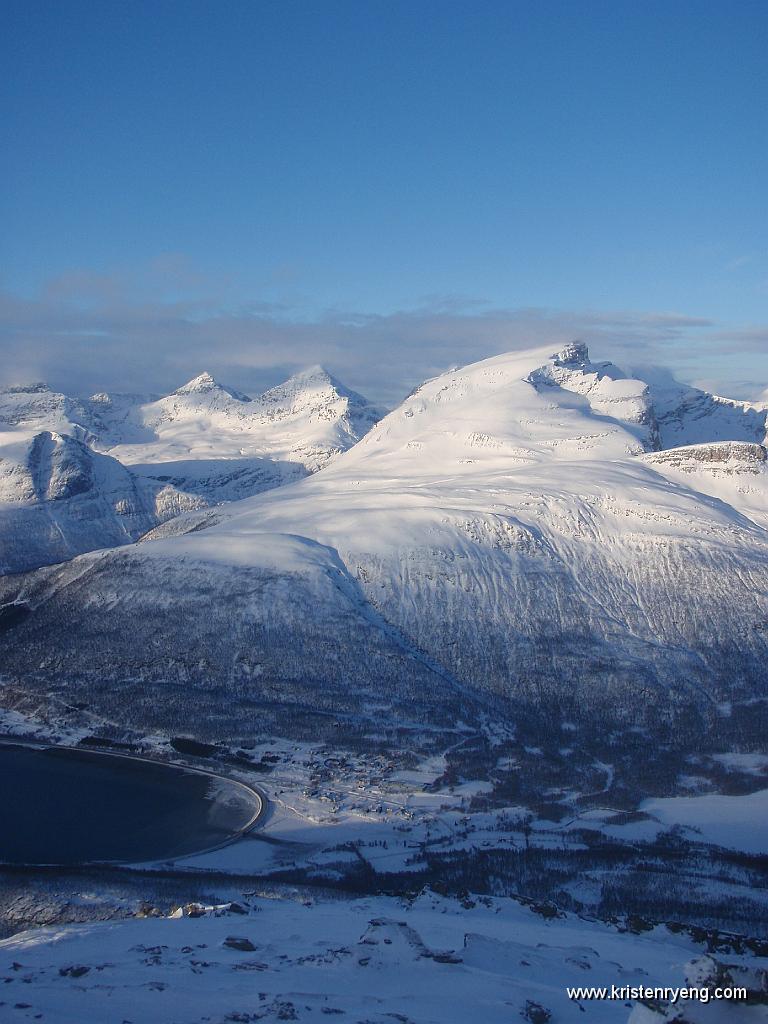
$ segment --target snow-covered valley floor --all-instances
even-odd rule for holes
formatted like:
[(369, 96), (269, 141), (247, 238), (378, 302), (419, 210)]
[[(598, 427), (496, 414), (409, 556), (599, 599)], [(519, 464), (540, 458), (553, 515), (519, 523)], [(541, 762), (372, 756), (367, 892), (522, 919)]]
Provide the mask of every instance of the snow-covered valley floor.
[[(667, 800), (641, 814), (621, 816), (607, 804), (614, 773), (605, 761), (594, 766), (593, 807), (556, 822), (523, 806), (484, 807), (494, 788), (489, 781), (444, 782), (451, 752), (398, 764), (381, 754), (343, 752), (305, 743), (273, 741), (247, 751), (258, 770), (232, 770), (259, 784), (271, 802), (263, 827), (224, 849), (134, 869), (36, 877), (7, 873), (0, 877), (6, 930), (17, 931), (0, 943), (0, 1021), (37, 1020), (66, 1024), (191, 1024), (339, 1018), (362, 1024), (510, 1021), (749, 1022), (767, 1020), (768, 944), (759, 923), (768, 917), (765, 878), (755, 884), (758, 860), (739, 852), (739, 835), (760, 836), (742, 819), (742, 829), (705, 837), (722, 845), (719, 859), (674, 809), (690, 805)], [(750, 989), (748, 1002), (570, 998), (568, 987), (705, 985), (710, 993), (726, 983)], [(634, 886), (650, 908), (659, 893), (666, 913), (606, 913), (606, 893), (622, 881), (621, 904)], [(734, 755), (725, 760), (730, 771), (751, 773), (754, 786), (761, 783), (763, 762)], [(722, 921), (723, 906), (743, 913), (730, 934)], [(733, 796), (734, 814), (761, 800), (759, 788), (753, 798)], [(482, 893), (459, 882), (470, 867), (482, 881)], [(8, 716), (5, 728), (30, 729), (30, 722)], [(535, 766), (542, 752), (532, 747), (526, 753)], [(689, 918), (675, 914), (681, 900)]]

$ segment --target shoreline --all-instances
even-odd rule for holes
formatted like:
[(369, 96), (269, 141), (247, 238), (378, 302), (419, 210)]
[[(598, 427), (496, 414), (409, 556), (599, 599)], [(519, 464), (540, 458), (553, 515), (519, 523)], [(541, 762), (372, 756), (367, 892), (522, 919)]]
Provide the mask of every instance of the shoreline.
[(10, 735), (0, 735), (0, 747), (24, 747), (33, 749), (65, 751), (75, 754), (85, 754), (121, 760), (136, 761), (154, 766), (200, 775), (221, 786), (223, 791), (231, 786), (245, 793), (253, 804), (253, 812), (249, 820), (223, 841), (171, 858), (152, 858), (144, 860), (125, 860), (111, 859), (78, 861), (72, 864), (64, 864), (57, 862), (12, 862), (0, 861), (0, 870), (65, 870), (69, 868), (84, 868), (104, 866), (139, 869), (156, 865), (168, 864), (209, 853), (229, 846), (253, 831), (267, 817), (270, 804), (267, 795), (256, 786), (236, 778), (179, 760), (169, 760), (125, 752), (119, 752), (91, 747), (75, 746)]

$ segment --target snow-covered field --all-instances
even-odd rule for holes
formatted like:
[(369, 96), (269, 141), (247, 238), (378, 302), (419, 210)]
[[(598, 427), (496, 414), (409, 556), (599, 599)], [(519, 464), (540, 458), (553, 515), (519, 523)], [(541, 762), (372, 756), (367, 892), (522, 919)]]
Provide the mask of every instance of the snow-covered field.
[(692, 835), (700, 836), (703, 841), (753, 854), (768, 855), (768, 790), (764, 789), (743, 796), (711, 794), (694, 797), (659, 798), (645, 801), (640, 807), (666, 826), (675, 825), (684, 826)]
[[(37, 928), (0, 941), (0, 1020), (47, 1020), (59, 1024), (196, 1024), (200, 1022), (345, 1019), (380, 1024), (393, 1020), (427, 1024), (481, 1019), (485, 1021), (625, 1021), (640, 1024), (679, 1019), (699, 1024), (768, 1020), (765, 994), (768, 945), (677, 924), (654, 925), (626, 913), (614, 924), (558, 911), (551, 901), (477, 895), (442, 896), (424, 889), (425, 855), (463, 853), (471, 859), (483, 851), (584, 851), (578, 826), (621, 835), (630, 844), (650, 842), (688, 815), (674, 813), (685, 801), (655, 801), (642, 825), (611, 826), (614, 814), (598, 810), (558, 823), (533, 816), (524, 805), (473, 812), (471, 801), (489, 791), (487, 782), (469, 782), (434, 790), (448, 763), (445, 756), (431, 756), (406, 769), (383, 758), (335, 752), (305, 743), (271, 742), (249, 752), (254, 761), (272, 766), (268, 774), (234, 773), (258, 781), (271, 803), (263, 828), (222, 849), (142, 867), (130, 884), (162, 885), (162, 875), (172, 871), (174, 888), (220, 892), (218, 909), (193, 907), (176, 914), (124, 919), (137, 902), (97, 909), (108, 880), (73, 876), (55, 886), (67, 917), (118, 916), (118, 921)], [(609, 998), (568, 997), (568, 987), (633, 986), (678, 988), (701, 984), (709, 995), (724, 985), (750, 988), (748, 1005), (730, 1000)], [(413, 881), (400, 887), (422, 895), (352, 897), (323, 888), (363, 865), (373, 872), (367, 885), (376, 891), (376, 876), (411, 871)], [(745, 885), (704, 878), (688, 881), (690, 901), (744, 900)], [(297, 872), (319, 888), (265, 887), (261, 880), (287, 872)], [(571, 890), (588, 907), (590, 886), (599, 886), (600, 870), (584, 873)], [(739, 822), (745, 837), (755, 809), (747, 798), (720, 797), (749, 814)], [(30, 725), (21, 715), (6, 715), (3, 727), (23, 733)], [(736, 815), (726, 833), (701, 838), (734, 846)], [(768, 903), (755, 891), (754, 919), (768, 912)]]
[[(606, 893), (617, 883), (631, 887), (640, 879), (658, 890), (645, 906), (639, 893), (634, 911), (661, 921), (681, 920), (763, 935), (768, 904), (760, 862), (743, 864), (729, 855), (764, 853), (761, 808), (765, 794), (646, 800), (635, 814), (627, 815), (609, 807), (611, 797), (597, 788), (589, 798), (576, 791), (568, 814), (553, 814), (540, 810), (539, 756), (533, 752), (529, 766), (516, 760), (513, 772), (531, 777), (530, 801), (483, 803), (494, 788), (487, 780), (443, 781), (450, 764), (445, 756), (430, 756), (403, 769), (391, 755), (353, 753), (308, 743), (272, 741), (248, 751), (255, 769), (228, 767), (229, 776), (255, 785), (268, 797), (268, 812), (257, 830), (218, 850), (139, 866), (140, 872), (155, 871), (196, 880), (228, 875), (232, 878), (288, 878), (315, 885), (415, 888), (434, 878), (460, 878), (488, 857), (487, 866), (471, 875), (491, 893), (546, 894), (581, 912), (605, 914)], [(4, 729), (29, 735), (29, 723), (20, 716), (6, 716)], [(147, 752), (168, 757), (168, 746), (158, 737), (148, 740)], [(735, 756), (736, 766), (728, 777), (732, 785), (745, 779), (743, 760)], [(544, 873), (535, 883), (527, 882), (529, 861), (539, 864)], [(690, 849), (684, 860), (668, 860), (665, 853), (670, 841), (678, 852)], [(611, 784), (610, 765), (594, 766), (605, 788)], [(679, 894), (665, 906), (664, 892)], [(77, 743), (78, 734), (68, 734), (65, 740)], [(573, 787), (579, 782), (576, 772), (569, 778)], [(546, 882), (546, 871), (553, 871), (553, 883)], [(682, 899), (679, 879), (685, 878)], [(608, 860), (601, 852), (608, 843)]]

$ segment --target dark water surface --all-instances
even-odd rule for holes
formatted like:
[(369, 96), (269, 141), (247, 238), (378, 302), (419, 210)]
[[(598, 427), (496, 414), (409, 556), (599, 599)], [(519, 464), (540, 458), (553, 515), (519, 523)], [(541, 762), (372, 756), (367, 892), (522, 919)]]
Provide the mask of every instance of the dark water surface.
[(251, 823), (261, 807), (258, 795), (232, 781), (179, 767), (121, 756), (65, 748), (24, 746), (10, 743), (0, 745), (0, 861), (8, 863), (47, 864), (73, 864), (96, 861), (134, 862), (172, 858), (216, 846), (232, 838)]

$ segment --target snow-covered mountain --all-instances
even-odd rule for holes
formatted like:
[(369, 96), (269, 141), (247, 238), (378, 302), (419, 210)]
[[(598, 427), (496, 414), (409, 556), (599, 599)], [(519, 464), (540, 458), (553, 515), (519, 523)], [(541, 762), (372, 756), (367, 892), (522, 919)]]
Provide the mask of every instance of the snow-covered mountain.
[[(0, 390), (0, 472), (3, 490), (0, 507), (0, 539), (5, 553), (0, 557), (0, 572), (14, 572), (65, 560), (88, 550), (130, 542), (178, 513), (246, 497), (299, 479), (323, 467), (358, 440), (383, 413), (317, 366), (254, 399), (216, 382), (205, 372), (166, 397), (149, 401), (141, 396), (99, 394), (83, 400), (70, 398), (41, 383)], [(69, 492), (52, 496), (31, 481), (42, 472), (34, 461), (47, 443), (53, 446), (55, 465), (78, 466), (78, 501), (72, 506)]]
[(83, 430), (83, 426), (88, 420), (87, 404), (81, 401), (52, 390), (47, 384), (39, 382), (18, 385), (0, 389), (0, 430), (6, 431), (21, 430), (51, 430), (64, 433), (72, 433)]
[[(66, 690), (113, 709), (117, 682), (133, 717), (158, 728), (182, 719), (215, 735), (247, 734), (270, 707), (290, 708), (293, 716), (348, 713), (377, 720), (383, 707), (403, 717), (473, 714), (479, 706), (548, 709), (577, 722), (607, 721), (657, 728), (660, 721), (690, 736), (736, 723), (749, 705), (749, 722), (758, 723), (767, 697), (768, 535), (758, 512), (765, 481), (765, 408), (702, 399), (702, 416), (678, 410), (675, 440), (709, 445), (708, 453), (660, 453), (670, 408), (657, 409), (653, 389), (606, 363), (592, 364), (584, 345), (573, 345), (553, 355), (547, 348), (495, 357), (431, 379), (320, 474), (232, 505), (211, 521), (193, 520), (190, 533), (76, 561), (5, 586), (5, 600), (23, 601), (30, 614), (7, 636), (6, 673), (34, 689), (43, 682), (28, 667), (43, 654)], [(740, 445), (721, 445), (723, 432), (739, 435)], [(110, 650), (98, 655), (102, 635), (110, 629)]]
[(199, 507), (202, 502), (167, 485), (139, 480), (115, 459), (95, 452), (72, 436), (49, 431), (32, 432), (14, 431), (0, 434), (0, 573), (18, 573), (43, 565), (64, 561), (89, 550), (131, 543), (165, 519)]
[(349, 390), (318, 366), (253, 399), (217, 382), (205, 372), (165, 398), (135, 407), (127, 417), (110, 418), (111, 400), (104, 401), (101, 416), (104, 427), (98, 445), (142, 476), (171, 483), (179, 489), (205, 498), (210, 502), (235, 500), (296, 480), (323, 467), (362, 437), (384, 412)]
[(723, 398), (694, 388), (678, 384), (654, 385), (650, 389), (662, 447), (669, 448), (692, 444), (707, 443), (718, 441), (741, 441), (764, 443), (766, 435), (768, 402), (752, 403)]
[(339, 454), (351, 447), (381, 419), (386, 410), (374, 405), (357, 393), (347, 388), (318, 365), (292, 377), (287, 381), (263, 393), (257, 401), (260, 425), (268, 434), (273, 450), (284, 452), (286, 458), (300, 462), (311, 471), (321, 468)]
[[(348, 389), (319, 366), (291, 377), (288, 381), (253, 399), (216, 381), (209, 373), (203, 373), (168, 396), (153, 402), (136, 405), (126, 414), (125, 405), (109, 396), (99, 396), (99, 445), (127, 464), (149, 464), (196, 460), (259, 458), (290, 463), (305, 471), (315, 471), (356, 442), (382, 416), (382, 411)], [(98, 403), (91, 399), (92, 408)]]
[[(143, 533), (142, 541), (0, 580), (0, 704), (4, 728), (71, 743), (122, 744), (156, 756), (192, 749), (265, 788), (271, 807), (262, 830), (226, 847), (151, 868), (160, 892), (187, 882), (211, 907), (144, 904), (134, 920), (61, 925), (128, 914), (138, 894), (84, 874), (6, 898), (9, 920), (57, 924), (1, 940), (7, 1004), (16, 1014), (78, 1019), (238, 1019), (464, 1020), (478, 1009), (483, 1020), (758, 1021), (765, 1017), (764, 869), (768, 710), (768, 499), (767, 408), (635, 380), (576, 345), (494, 357), (429, 380), (351, 446), (356, 402), (315, 374), (252, 401), (201, 377), (164, 400), (93, 400), (79, 421), (59, 398), (14, 399), (17, 424), (1, 437), (0, 500), (25, 515), (12, 540), (20, 553), (45, 515), (62, 535), (94, 519), (142, 534), (141, 507), (157, 522), (159, 495), (180, 495), (173, 482), (230, 470), (229, 496), (237, 497), (244, 463), (283, 467), (285, 485), (231, 503), (189, 511)], [(130, 467), (93, 449), (99, 443), (152, 454)], [(316, 439), (350, 449), (325, 457), (323, 472), (309, 474)], [(48, 405), (59, 410), (70, 432), (43, 430)], [(750, 990), (746, 1003), (715, 996), (737, 984)], [(345, 885), (366, 897), (344, 901)]]
[(357, 442), (386, 412), (342, 384), (318, 365), (253, 398), (218, 382), (205, 371), (165, 397), (148, 399), (140, 395), (98, 393), (87, 399), (71, 398), (42, 383), (0, 388), (0, 430), (50, 430), (70, 434), (128, 464), (221, 459), (259, 458), (289, 462), (311, 473)]

